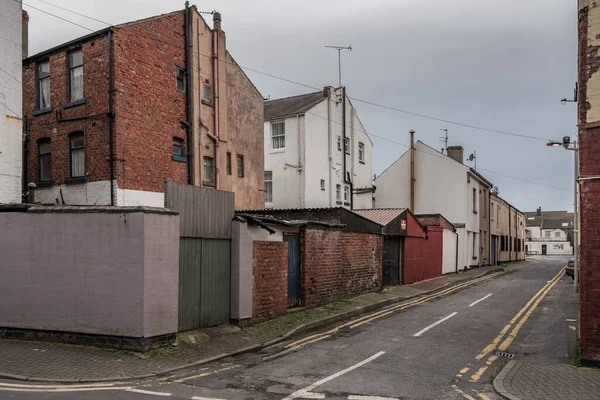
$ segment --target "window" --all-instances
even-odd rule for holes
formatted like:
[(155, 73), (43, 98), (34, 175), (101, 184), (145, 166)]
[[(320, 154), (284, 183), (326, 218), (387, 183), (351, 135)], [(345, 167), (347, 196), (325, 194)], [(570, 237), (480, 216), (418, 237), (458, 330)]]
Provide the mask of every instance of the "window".
[(497, 206), (497, 210), (496, 219), (497, 227), (499, 227), (499, 222), (500, 216), (499, 218), (500, 210), (500, 206)]
[(268, 203), (272, 203), (273, 201), (273, 186), (272, 175), (272, 171), (265, 171), (264, 174), (264, 180), (265, 202)]
[(483, 191), (484, 207), (483, 211), (484, 215), (484, 217), (487, 217), (487, 202), (488, 204), (487, 198), (487, 194), (485, 188)]
[(320, 182), (320, 187), (322, 191), (325, 191), (325, 180), (321, 179)]
[(226, 157), (226, 171), (227, 175), (231, 175), (232, 174), (231, 157), (231, 152), (227, 152)]
[(476, 188), (473, 188), (473, 212), (476, 213), (477, 213), (477, 192)]
[(474, 232), (473, 237), (472, 247), (473, 255), (473, 259), (475, 259), (477, 258), (476, 245), (476, 235)]
[(555, 237), (557, 237), (557, 238), (561, 236), (560, 232), (558, 231), (556, 232), (555, 233)]
[(83, 69), (83, 58), (81, 50), (77, 50), (69, 54), (69, 101), (71, 102), (83, 99), (84, 94)]
[(204, 158), (203, 156), (204, 178), (204, 183), (207, 184), (213, 184), (214, 180), (214, 161), (212, 157), (205, 156)]
[(350, 190), (349, 186), (344, 185), (344, 202), (349, 202), (350, 196)]
[(49, 109), (51, 107), (50, 102), (50, 65), (49, 60), (38, 65), (38, 108), (41, 110)]
[(337, 138), (337, 147), (338, 151), (342, 151), (342, 140), (341, 136), (338, 135)]
[(364, 163), (365, 161), (364, 147), (364, 143), (360, 142), (359, 141), (358, 148), (358, 152), (359, 162)]
[(186, 87), (186, 81), (185, 70), (182, 68), (176, 66), (176, 79), (177, 89), (182, 92), (185, 91)]
[(51, 142), (49, 138), (48, 138), (38, 140), (38, 154), (39, 176), (39, 182), (47, 181), (51, 181)]
[(243, 155), (237, 155), (237, 176), (240, 177), (244, 177), (244, 162)]
[(341, 185), (337, 184), (336, 187), (336, 198), (337, 202), (341, 202)]
[(545, 237), (548, 238), (550, 238), (551, 234), (550, 231), (546, 231), (545, 233)]
[(502, 235), (500, 238), (501, 244), (500, 252), (501, 251), (505, 251), (505, 236)]
[(212, 99), (211, 91), (211, 87), (207, 85), (203, 85), (203, 100), (210, 102)]
[(187, 160), (184, 154), (184, 143), (183, 139), (175, 137), (173, 139), (172, 158), (173, 160), (185, 162)]
[(271, 123), (272, 145), (272, 149), (285, 149), (285, 123), (283, 122)]
[(344, 138), (344, 149), (346, 154), (350, 154), (350, 147), (349, 138)]
[(71, 134), (70, 139), (70, 174), (71, 178), (85, 177), (85, 159), (84, 140), (84, 136), (82, 132), (79, 132)]

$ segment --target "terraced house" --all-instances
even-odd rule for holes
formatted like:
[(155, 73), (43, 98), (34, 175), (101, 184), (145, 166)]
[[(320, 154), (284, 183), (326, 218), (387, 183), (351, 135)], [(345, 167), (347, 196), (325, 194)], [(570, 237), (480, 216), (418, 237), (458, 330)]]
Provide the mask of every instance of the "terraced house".
[(213, 28), (209, 27), (194, 6), (186, 9), (104, 29), (29, 57), (23, 62), (23, 104), (26, 126), (27, 180), (36, 184), (36, 202), (87, 205), (133, 205), (164, 206), (164, 181), (172, 181), (236, 192), (236, 208), (255, 208), (263, 206), (263, 98), (227, 50), (225, 34), (221, 28), (221, 14), (213, 13)]

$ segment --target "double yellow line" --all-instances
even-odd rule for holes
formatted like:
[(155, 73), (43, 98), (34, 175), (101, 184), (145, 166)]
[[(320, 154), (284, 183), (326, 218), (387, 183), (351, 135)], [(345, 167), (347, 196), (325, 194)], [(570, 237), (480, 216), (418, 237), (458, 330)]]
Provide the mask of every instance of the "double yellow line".
[[(478, 361), (482, 359), (487, 355), (495, 351), (506, 351), (516, 337), (522, 327), (543, 299), (558, 282), (562, 278), (565, 269), (563, 267), (552, 280), (546, 283), (510, 321), (502, 330), (495, 339), (474, 358)], [(489, 367), (498, 357), (496, 354), (492, 354), (486, 361), (484, 366), (480, 367), (471, 377), (470, 382), (477, 382)], [(470, 368), (463, 368), (457, 376), (459, 378), (466, 374)], [(504, 336), (511, 330), (506, 338)]]
[(335, 327), (325, 332), (315, 334), (293, 342), (285, 346), (285, 350), (270, 356), (264, 357), (264, 361), (275, 358), (299, 349), (307, 345), (326, 339), (330, 337), (341, 329), (348, 327), (352, 329), (380, 318), (384, 317), (401, 310), (426, 302), (435, 298), (443, 296), (482, 281), (484, 281), (505, 273), (500, 271), (487, 275), (462, 283), (456, 285), (433, 294), (427, 295), (414, 300), (398, 304), (345, 323)]

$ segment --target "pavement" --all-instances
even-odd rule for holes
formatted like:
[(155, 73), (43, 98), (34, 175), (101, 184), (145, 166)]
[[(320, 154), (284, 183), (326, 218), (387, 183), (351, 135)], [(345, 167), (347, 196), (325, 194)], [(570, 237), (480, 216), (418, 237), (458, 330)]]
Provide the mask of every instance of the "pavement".
[(411, 285), (391, 287), (377, 293), (370, 293), (310, 310), (296, 310), (274, 319), (254, 324), (242, 330), (212, 328), (178, 335), (177, 346), (156, 350), (143, 354), (131, 352), (45, 342), (20, 341), (0, 338), (0, 378), (4, 378), (35, 382), (47, 382), (70, 383), (119, 381), (129, 379), (142, 379), (170, 373), (250, 351), (254, 351), (332, 324), (338, 321), (346, 320), (384, 307), (448, 288), (505, 269), (497, 267), (483, 267)]

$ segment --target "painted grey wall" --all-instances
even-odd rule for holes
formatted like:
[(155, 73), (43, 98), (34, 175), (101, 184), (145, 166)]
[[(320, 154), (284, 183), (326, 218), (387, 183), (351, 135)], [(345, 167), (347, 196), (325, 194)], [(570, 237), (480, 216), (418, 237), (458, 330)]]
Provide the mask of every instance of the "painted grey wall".
[(136, 213), (31, 213), (0, 213), (0, 326), (134, 337), (148, 337), (177, 331), (177, 318), (178, 256), (179, 216)]
[(253, 275), (253, 240), (247, 224), (233, 220), (232, 225), (232, 244), (231, 273), (231, 320), (240, 320), (252, 318)]

